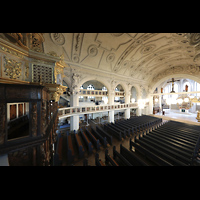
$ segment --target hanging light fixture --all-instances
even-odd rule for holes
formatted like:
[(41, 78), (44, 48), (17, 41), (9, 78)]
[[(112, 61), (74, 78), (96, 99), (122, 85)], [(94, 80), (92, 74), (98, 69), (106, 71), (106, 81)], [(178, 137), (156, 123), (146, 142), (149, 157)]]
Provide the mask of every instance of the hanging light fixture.
[(184, 102), (188, 103), (190, 99), (187, 97), (185, 99), (184, 97)]
[(135, 98), (131, 98), (131, 102), (134, 103), (135, 103)]

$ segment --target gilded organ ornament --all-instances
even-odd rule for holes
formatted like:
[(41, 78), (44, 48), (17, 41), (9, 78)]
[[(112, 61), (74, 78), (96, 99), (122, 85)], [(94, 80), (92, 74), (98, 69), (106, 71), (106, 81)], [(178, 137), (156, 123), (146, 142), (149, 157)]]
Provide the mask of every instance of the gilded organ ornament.
[(5, 55), (4, 58), (4, 62), (5, 60), (4, 67), (4, 71), (9, 78), (14, 79), (18, 79), (21, 75), (22, 67), (22, 63), (20, 62), (16, 62), (16, 61), (12, 59), (8, 59)]

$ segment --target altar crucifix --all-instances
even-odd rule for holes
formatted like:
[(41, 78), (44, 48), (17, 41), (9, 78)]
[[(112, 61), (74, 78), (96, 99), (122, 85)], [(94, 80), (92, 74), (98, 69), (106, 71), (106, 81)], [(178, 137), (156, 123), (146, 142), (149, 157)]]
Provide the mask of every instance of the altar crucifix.
[(172, 83), (172, 91), (169, 93), (175, 93), (174, 88), (174, 82), (179, 81), (181, 80), (174, 80), (174, 78), (172, 78), (172, 81), (168, 81), (167, 83)]

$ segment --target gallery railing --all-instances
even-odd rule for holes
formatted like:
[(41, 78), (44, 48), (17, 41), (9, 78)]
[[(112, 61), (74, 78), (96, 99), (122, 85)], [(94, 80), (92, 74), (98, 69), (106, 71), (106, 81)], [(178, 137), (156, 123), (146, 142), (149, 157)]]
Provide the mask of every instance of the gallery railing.
[[(123, 104), (104, 105), (90, 106), (86, 106), (70, 107), (60, 108), (58, 109), (58, 113), (59, 119), (66, 117), (72, 116), (74, 115), (87, 114), (91, 113), (102, 112), (114, 110), (121, 110), (129, 108), (138, 108), (138, 104), (136, 101), (135, 103)], [(146, 106), (148, 106), (148, 103), (146, 103)]]

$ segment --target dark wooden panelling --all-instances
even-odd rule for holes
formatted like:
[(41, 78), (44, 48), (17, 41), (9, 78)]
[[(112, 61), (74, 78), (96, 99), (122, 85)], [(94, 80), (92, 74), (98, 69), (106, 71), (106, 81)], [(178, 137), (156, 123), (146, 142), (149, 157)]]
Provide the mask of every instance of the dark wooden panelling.
[(18, 117), (23, 116), (23, 104), (18, 104)]
[(24, 103), (24, 115), (26, 115), (26, 103)]
[(4, 87), (0, 85), (0, 99), (5, 99), (4, 91)]

